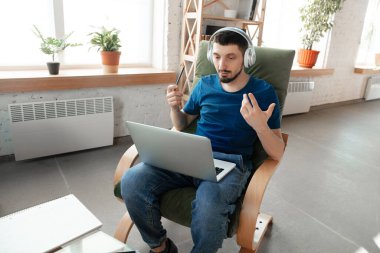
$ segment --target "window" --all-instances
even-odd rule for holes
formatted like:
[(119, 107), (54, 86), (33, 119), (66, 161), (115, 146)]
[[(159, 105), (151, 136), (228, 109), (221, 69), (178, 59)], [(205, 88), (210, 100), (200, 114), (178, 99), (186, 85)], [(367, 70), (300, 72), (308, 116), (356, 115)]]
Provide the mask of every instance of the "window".
[[(293, 49), (297, 50), (303, 47), (301, 37), (300, 31), (302, 24), (300, 18), (300, 14), (299, 9), (308, 2), (305, 0), (294, 0), (290, 1), (286, 0), (278, 0), (274, 1), (266, 1), (266, 10), (263, 34), (263, 46), (288, 49)], [(322, 40), (314, 45), (312, 49), (320, 51), (318, 59), (317, 66), (323, 66), (324, 57), (329, 38), (329, 34), (328, 32)]]
[(363, 30), (357, 60), (357, 64), (360, 65), (375, 66), (375, 53), (380, 53), (380, 14), (379, 16), (380, 10), (380, 0), (369, 0)]
[(44, 36), (60, 36), (74, 31), (68, 41), (74, 43), (82, 43), (82, 46), (67, 48), (59, 57), (59, 61), (67, 65), (100, 64), (100, 56), (95, 47), (89, 50), (90, 46), (88, 34), (102, 26), (119, 29), (122, 46), (121, 64), (152, 65), (152, 48), (153, 0), (83, 0), (79, 1), (71, 0), (14, 0), (10, 1), (1, 1), (0, 6), (0, 27), (3, 35), (0, 41), (0, 66), (24, 66), (43, 65), (52, 58), (39, 50), (39, 39), (32, 33), (33, 23), (37, 26)]

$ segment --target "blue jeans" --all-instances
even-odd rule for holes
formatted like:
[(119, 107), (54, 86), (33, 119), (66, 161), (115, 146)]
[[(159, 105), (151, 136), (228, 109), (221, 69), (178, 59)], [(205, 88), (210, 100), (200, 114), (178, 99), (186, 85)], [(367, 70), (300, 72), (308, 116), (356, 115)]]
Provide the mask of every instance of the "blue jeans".
[(191, 186), (196, 188), (196, 197), (192, 203), (192, 213), (191, 232), (194, 246), (191, 252), (194, 253), (204, 252), (209, 253), (216, 252), (222, 245), (223, 240), (227, 237), (228, 217), (235, 209), (235, 204), (242, 191), (251, 172), (251, 161), (245, 162), (241, 155), (226, 154), (214, 152), (214, 158), (235, 163), (237, 167), (223, 178), (219, 183), (203, 180), (153, 167), (144, 163), (140, 163), (128, 170), (123, 176), (121, 182), (121, 192), (130, 216), (139, 230), (144, 241), (152, 248), (158, 247), (166, 238), (166, 230), (162, 227), (159, 203), (159, 197), (164, 193), (172, 189)]

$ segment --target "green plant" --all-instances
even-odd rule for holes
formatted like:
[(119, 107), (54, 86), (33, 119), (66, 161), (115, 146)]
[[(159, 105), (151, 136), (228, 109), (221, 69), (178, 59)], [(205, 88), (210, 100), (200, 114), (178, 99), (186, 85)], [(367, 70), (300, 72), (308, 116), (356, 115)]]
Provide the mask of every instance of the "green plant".
[(339, 11), (342, 7), (345, 0), (308, 0), (307, 4), (304, 7), (300, 8), (301, 19), (303, 26), (300, 30), (302, 34), (302, 43), (305, 49), (311, 50), (314, 43), (319, 41), (324, 35), (328, 31), (332, 28), (334, 24), (333, 20), (334, 18), (334, 14)]
[(33, 33), (39, 38), (41, 39), (41, 48), (40, 48), (42, 52), (48, 55), (52, 55), (52, 60), (54, 63), (55, 59), (55, 55), (63, 51), (68, 47), (73, 47), (82, 45), (83, 44), (77, 43), (68, 43), (67, 40), (72, 34), (74, 32), (72, 32), (67, 35), (66, 35), (61, 39), (56, 38), (52, 37), (44, 37), (40, 31), (37, 27), (37, 26), (33, 25), (34, 27)]
[(120, 43), (119, 33), (120, 31), (114, 28), (109, 30), (104, 27), (101, 27), (99, 32), (93, 32), (88, 35), (92, 37), (90, 41), (92, 45), (92, 47), (98, 47), (98, 52), (99, 50), (106, 51), (118, 51), (121, 46)]

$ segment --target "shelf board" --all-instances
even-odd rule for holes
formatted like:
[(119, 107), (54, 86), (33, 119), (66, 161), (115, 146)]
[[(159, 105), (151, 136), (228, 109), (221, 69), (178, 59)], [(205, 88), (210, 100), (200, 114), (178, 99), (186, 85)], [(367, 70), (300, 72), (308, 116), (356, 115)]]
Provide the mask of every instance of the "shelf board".
[(368, 66), (358, 66), (354, 68), (354, 73), (361, 74), (368, 74), (370, 75), (375, 74), (380, 74), (380, 67)]
[(297, 66), (293, 66), (291, 70), (291, 72), (290, 76), (293, 77), (305, 77), (318, 76), (333, 75), (334, 73), (334, 69), (332, 68), (316, 68), (318, 67), (310, 68), (302, 68)]
[(215, 16), (207, 14), (202, 15), (203, 19), (220, 20), (225, 21), (229, 21), (243, 23), (249, 25), (258, 25), (262, 24), (262, 21), (255, 21), (243, 19), (235, 18), (229, 18), (221, 16)]

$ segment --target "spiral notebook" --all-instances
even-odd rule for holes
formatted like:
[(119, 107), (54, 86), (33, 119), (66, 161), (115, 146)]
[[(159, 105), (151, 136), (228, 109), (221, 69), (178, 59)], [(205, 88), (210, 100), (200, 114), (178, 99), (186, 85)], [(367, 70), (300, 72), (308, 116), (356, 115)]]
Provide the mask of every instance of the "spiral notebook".
[(48, 252), (58, 248), (63, 245), (82, 236), (100, 228), (103, 224), (72, 194), (29, 208), (20, 211), (0, 218), (0, 252), (24, 253), (25, 252)]

